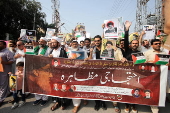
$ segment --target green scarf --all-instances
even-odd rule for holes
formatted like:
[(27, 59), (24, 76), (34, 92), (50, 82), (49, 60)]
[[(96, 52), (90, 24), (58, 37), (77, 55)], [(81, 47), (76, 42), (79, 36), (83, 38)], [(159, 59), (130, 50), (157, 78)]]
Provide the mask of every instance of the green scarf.
[[(49, 46), (45, 46), (40, 53), (41, 55), (45, 55), (46, 51), (48, 47)], [(38, 55), (38, 52), (40, 48), (39, 46), (38, 46), (34, 48), (34, 54), (37, 55)]]

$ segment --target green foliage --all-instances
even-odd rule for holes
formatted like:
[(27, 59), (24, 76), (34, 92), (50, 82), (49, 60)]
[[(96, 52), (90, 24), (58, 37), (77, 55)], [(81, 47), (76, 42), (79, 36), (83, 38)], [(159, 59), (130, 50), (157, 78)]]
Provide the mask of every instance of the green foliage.
[(49, 25), (48, 24), (45, 20), (46, 15), (40, 10), (42, 10), (41, 5), (40, 3), (35, 1), (36, 0), (0, 0), (0, 39), (5, 39), (6, 36), (4, 35), (7, 33), (9, 33), (10, 39), (17, 40), (20, 34), (20, 30), (23, 29), (33, 30), (34, 20), (34, 15), (35, 17), (35, 29), (37, 32), (37, 36), (38, 38), (45, 35), (45, 32), (39, 31), (38, 28), (40, 28), (45, 31)]

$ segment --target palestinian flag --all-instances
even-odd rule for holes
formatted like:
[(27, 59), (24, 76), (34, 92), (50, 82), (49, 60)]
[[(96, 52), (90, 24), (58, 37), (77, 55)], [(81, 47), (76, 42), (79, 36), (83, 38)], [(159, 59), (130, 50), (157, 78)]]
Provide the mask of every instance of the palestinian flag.
[(155, 57), (155, 62), (154, 60), (155, 64), (160, 65), (165, 65), (169, 63), (169, 61), (170, 55), (160, 54), (156, 54)]
[(159, 31), (158, 29), (157, 34), (157, 35), (155, 36), (160, 37), (161, 33), (160, 29)]
[(25, 46), (24, 50), (25, 54), (34, 55), (35, 55), (34, 52), (33, 46), (29, 45), (31, 46)]
[(80, 33), (76, 33), (75, 36), (76, 37), (78, 38), (81, 37), (81, 33), (79, 32)]
[(132, 54), (132, 59), (134, 64), (139, 64), (147, 62), (146, 61), (146, 59), (143, 53), (139, 52), (140, 53), (132, 53), (131, 56)]

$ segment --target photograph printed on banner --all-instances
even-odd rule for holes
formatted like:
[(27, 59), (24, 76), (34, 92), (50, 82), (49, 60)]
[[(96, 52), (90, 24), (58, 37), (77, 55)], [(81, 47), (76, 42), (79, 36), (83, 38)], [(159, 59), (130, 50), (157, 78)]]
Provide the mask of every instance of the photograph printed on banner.
[(118, 19), (113, 19), (111, 20), (105, 20), (104, 23), (105, 24), (104, 31), (104, 37), (107, 38), (118, 38)]
[(144, 34), (143, 39), (149, 40), (150, 39), (154, 39), (155, 37), (155, 26), (153, 25), (145, 25), (144, 24), (143, 29), (145, 32), (145, 36)]
[(111, 40), (107, 39), (102, 39), (102, 44), (101, 53), (100, 57), (103, 58), (114, 59), (114, 49), (112, 48), (116, 47), (116, 40), (113, 40), (109, 39)]

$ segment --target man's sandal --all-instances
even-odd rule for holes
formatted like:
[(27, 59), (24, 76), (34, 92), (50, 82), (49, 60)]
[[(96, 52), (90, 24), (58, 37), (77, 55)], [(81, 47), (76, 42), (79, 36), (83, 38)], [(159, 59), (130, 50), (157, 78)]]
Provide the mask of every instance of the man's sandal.
[(59, 106), (58, 102), (54, 104), (51, 108), (52, 112), (53, 111), (58, 108), (59, 108)]

